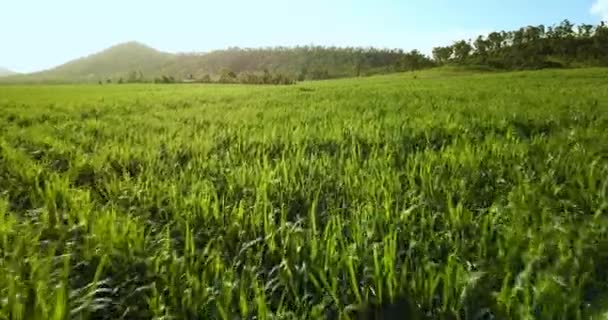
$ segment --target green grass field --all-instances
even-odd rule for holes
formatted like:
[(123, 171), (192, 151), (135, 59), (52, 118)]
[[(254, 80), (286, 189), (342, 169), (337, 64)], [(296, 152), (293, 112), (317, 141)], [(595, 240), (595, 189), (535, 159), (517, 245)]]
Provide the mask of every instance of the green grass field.
[(608, 306), (608, 69), (592, 69), (507, 73), (478, 73), (443, 69), (366, 78), (301, 83), (295, 86), (192, 85), (0, 86), (0, 319), (345, 319), (357, 317), (412, 319), (601, 319)]

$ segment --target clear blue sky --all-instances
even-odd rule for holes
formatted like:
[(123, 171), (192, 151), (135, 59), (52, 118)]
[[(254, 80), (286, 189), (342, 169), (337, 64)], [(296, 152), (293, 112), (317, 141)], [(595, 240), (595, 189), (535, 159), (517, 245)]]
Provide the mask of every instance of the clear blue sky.
[(576, 23), (596, 23), (603, 19), (608, 21), (608, 0), (380, 0), (166, 0), (3, 0), (0, 4), (0, 65), (19, 72), (29, 72), (52, 67), (77, 57), (87, 55), (121, 42), (134, 40), (168, 52), (205, 51), (233, 46), (250, 47), (308, 44), (350, 46), (371, 46), (410, 49), (419, 49), (428, 54), (433, 46), (448, 44), (455, 40), (472, 37), (489, 31), (511, 29), (531, 24), (552, 24), (567, 18)]

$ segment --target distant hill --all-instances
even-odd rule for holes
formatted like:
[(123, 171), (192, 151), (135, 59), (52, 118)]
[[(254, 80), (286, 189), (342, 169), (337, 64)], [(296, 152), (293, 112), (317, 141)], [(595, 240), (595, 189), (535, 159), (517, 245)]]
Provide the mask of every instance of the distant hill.
[(2, 82), (68, 82), (127, 81), (152, 81), (156, 78), (163, 76), (178, 80), (212, 79), (217, 80), (227, 75), (234, 78), (280, 74), (295, 79), (322, 79), (373, 74), (418, 69), (435, 65), (430, 59), (417, 51), (405, 52), (398, 50), (367, 48), (345, 48), (310, 46), (287, 48), (282, 47), (253, 49), (232, 48), (205, 53), (187, 53), (173, 54), (159, 51), (137, 42), (129, 42), (114, 46), (95, 54), (69, 62), (49, 70), (4, 78)]
[(16, 75), (17, 73), (5, 68), (1, 67), (0, 68), (0, 77), (8, 77), (6, 76)]
[(68, 62), (52, 69), (34, 73), (11, 77), (5, 80), (20, 82), (90, 82), (109, 79), (117, 79), (123, 77), (128, 77), (133, 72), (137, 72), (137, 76), (144, 74), (156, 75), (160, 73), (161, 68), (171, 62), (176, 57), (168, 53), (164, 53), (137, 42), (129, 42), (114, 46), (95, 54)]

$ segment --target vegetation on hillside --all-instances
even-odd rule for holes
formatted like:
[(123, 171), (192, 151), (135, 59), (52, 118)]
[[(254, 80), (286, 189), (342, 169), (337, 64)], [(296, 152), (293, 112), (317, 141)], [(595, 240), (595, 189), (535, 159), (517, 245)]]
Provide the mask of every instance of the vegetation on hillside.
[(368, 48), (345, 48), (310, 46), (290, 48), (282, 48), (246, 49), (234, 48), (207, 53), (171, 54), (162, 52), (134, 42), (119, 45), (93, 55), (70, 62), (48, 71), (8, 78), (4, 81), (19, 82), (85, 82), (118, 83), (153, 82), (162, 83), (185, 82), (206, 82), (268, 84), (283, 84), (306, 80), (314, 80), (424, 69), (435, 65), (430, 59), (417, 51), (405, 52), (401, 50), (396, 50)]
[(0, 319), (345, 319), (350, 315), (406, 319), (582, 319), (608, 311), (608, 140), (608, 73), (605, 68), (512, 73), (474, 74), (436, 70), (387, 76), (306, 83), (291, 87), (140, 85), (108, 86), (0, 86)]
[(161, 52), (137, 42), (130, 42), (117, 45), (95, 54), (71, 61), (55, 68), (49, 70), (6, 78), (5, 81), (20, 82), (92, 82), (103, 81), (118, 82), (121, 77), (125, 82), (133, 73), (137, 74), (148, 75), (158, 74), (164, 65), (169, 63), (175, 58), (172, 54)]
[(181, 75), (220, 74), (227, 70), (236, 74), (254, 74), (261, 76), (266, 72), (272, 74), (281, 74), (299, 80), (312, 80), (369, 75), (380, 73), (417, 70), (434, 66), (432, 61), (418, 51), (405, 52), (397, 49), (353, 48), (346, 48), (311, 46), (287, 48), (278, 47), (276, 48), (248, 49), (232, 48), (199, 55), (195, 54), (183, 55), (167, 68), (174, 70), (173, 73)]
[(608, 66), (608, 25), (603, 22), (596, 26), (587, 24), (575, 25), (565, 19), (560, 25), (547, 27), (543, 25), (526, 27), (511, 31), (492, 32), (486, 36), (480, 36), (473, 41), (460, 40), (450, 46), (433, 48), (434, 61), (441, 64), (452, 63), (464, 65), (485, 65), (499, 69), (537, 69), (551, 67)]

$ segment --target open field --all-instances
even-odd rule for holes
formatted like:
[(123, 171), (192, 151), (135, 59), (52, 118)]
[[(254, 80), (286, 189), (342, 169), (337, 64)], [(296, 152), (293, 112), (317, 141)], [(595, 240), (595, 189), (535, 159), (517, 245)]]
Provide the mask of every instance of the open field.
[(593, 69), (507, 73), (475, 73), (441, 69), (385, 76), (303, 83), (293, 86), (193, 85), (0, 86), (0, 319), (297, 319), (342, 318), (374, 311), (417, 319), (571, 319), (599, 317), (608, 307), (608, 69)]

